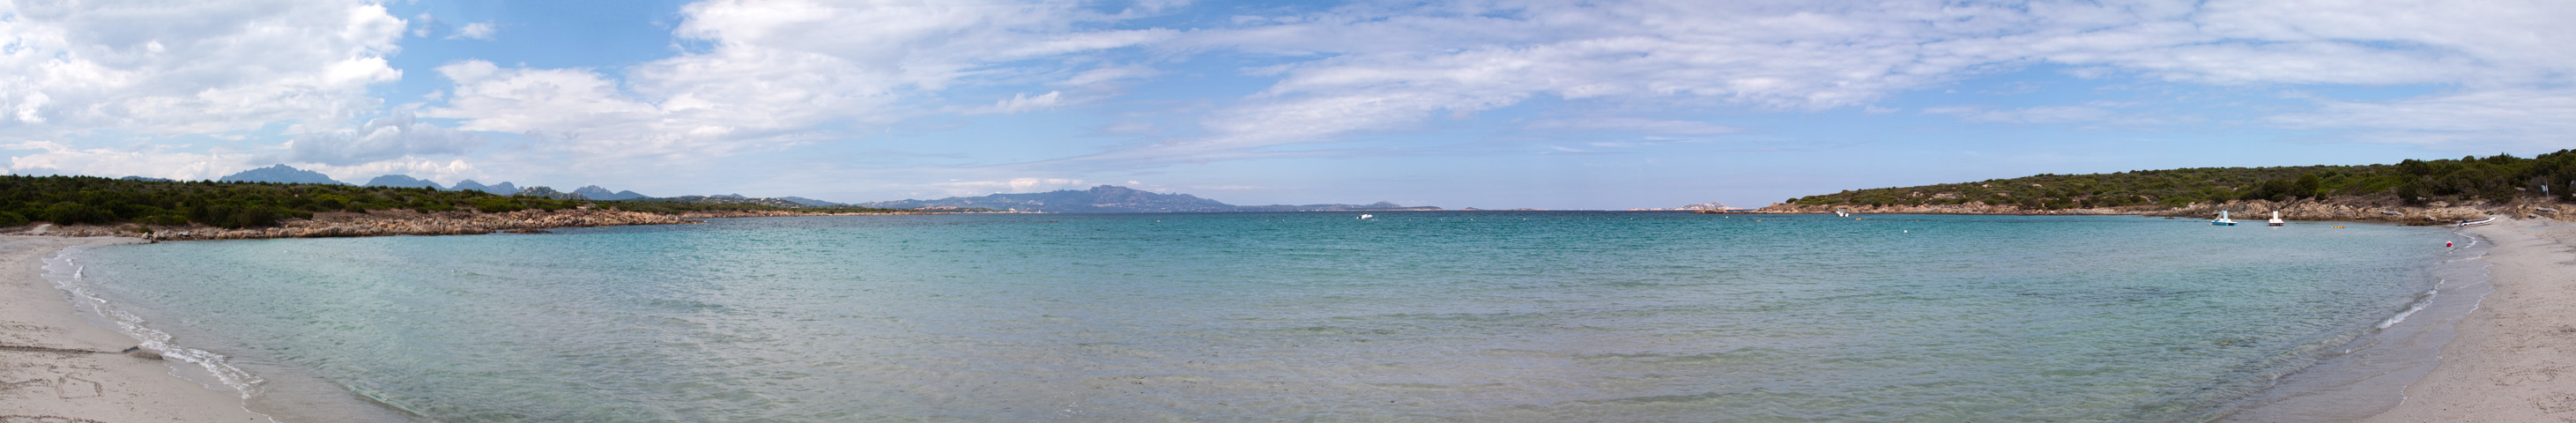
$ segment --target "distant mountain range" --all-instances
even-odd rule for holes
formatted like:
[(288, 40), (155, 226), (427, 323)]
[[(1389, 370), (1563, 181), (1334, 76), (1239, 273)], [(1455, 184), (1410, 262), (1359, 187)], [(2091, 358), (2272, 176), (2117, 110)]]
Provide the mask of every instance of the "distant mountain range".
[[(763, 204), (787, 207), (838, 206), (843, 204), (801, 197), (753, 198), (737, 194), (710, 196), (688, 196), (657, 198), (630, 191), (614, 191), (592, 184), (566, 193), (544, 186), (520, 187), (508, 182), (487, 185), (470, 179), (457, 182), (453, 187), (441, 186), (435, 182), (411, 177), (407, 175), (382, 175), (369, 180), (364, 186), (421, 187), (452, 191), (480, 191), (493, 194), (564, 199), (581, 199), (610, 201), (623, 200)], [(258, 182), (281, 183), (346, 184), (332, 179), (318, 172), (303, 170), (281, 164), (232, 174), (218, 180), (224, 182)], [(168, 181), (163, 179), (129, 176), (124, 179), (139, 180)]]
[(1296, 205), (1236, 206), (1187, 194), (1163, 194), (1110, 185), (1102, 185), (1085, 190), (1064, 190), (1040, 193), (998, 194), (976, 197), (953, 197), (934, 200), (914, 200), (884, 201), (852, 204), (860, 207), (912, 209), (930, 207), (977, 208), (1031, 212), (1066, 213), (1123, 213), (1333, 211), (1388, 210), (1442, 210), (1428, 206), (1409, 207), (1387, 202), (1381, 202), (1365, 205), (1332, 204)]
[[(932, 200), (904, 200), (846, 204), (801, 197), (756, 198), (733, 194), (695, 196), (653, 197), (631, 191), (612, 191), (596, 184), (565, 192), (542, 186), (520, 187), (508, 182), (488, 185), (472, 180), (463, 180), (450, 187), (405, 175), (382, 175), (369, 180), (364, 186), (419, 187), (456, 191), (473, 190), (502, 195), (570, 199), (755, 204), (790, 207), (849, 206), (904, 209), (923, 208), (982, 209), (1058, 213), (1256, 212), (1442, 210), (1438, 207), (1423, 206), (1409, 207), (1387, 202), (1360, 205), (1334, 204), (1238, 206), (1185, 194), (1163, 194), (1104, 184), (1085, 190), (1063, 190), (1043, 193), (999, 194), (976, 197), (954, 197)], [(253, 182), (331, 184), (348, 185), (317, 172), (302, 170), (281, 164), (237, 173), (218, 179), (223, 182)]]
[(815, 206), (781, 198), (755, 198), (736, 195), (720, 195), (716, 196), (687, 196), (656, 198), (640, 198), (633, 201), (662, 202), (703, 203), (742, 204), (755, 204), (791, 208)]

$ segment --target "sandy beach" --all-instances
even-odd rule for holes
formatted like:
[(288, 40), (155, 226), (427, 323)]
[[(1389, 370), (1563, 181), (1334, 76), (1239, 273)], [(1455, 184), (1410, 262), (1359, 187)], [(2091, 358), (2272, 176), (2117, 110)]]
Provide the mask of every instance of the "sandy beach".
[(2468, 232), (2495, 243), (2487, 258), (2494, 291), (2456, 327), (2457, 337), (2442, 349), (2438, 364), (2427, 376), (2405, 388), (2405, 400), (2395, 408), (2365, 421), (2379, 422), (2477, 421), (2494, 422), (2576, 421), (2576, 265), (2576, 253), (2571, 253), (2569, 240), (2576, 240), (2576, 223), (2522, 220), (2470, 228)]
[(174, 368), (162, 360), (129, 356), (118, 352), (137, 344), (131, 337), (82, 321), (60, 290), (42, 278), (44, 261), (68, 247), (140, 241), (130, 237), (73, 238), (30, 236), (0, 236), (0, 421), (91, 422), (268, 422), (270, 418), (244, 410), (239, 394), (227, 388), (210, 388), (173, 375)]

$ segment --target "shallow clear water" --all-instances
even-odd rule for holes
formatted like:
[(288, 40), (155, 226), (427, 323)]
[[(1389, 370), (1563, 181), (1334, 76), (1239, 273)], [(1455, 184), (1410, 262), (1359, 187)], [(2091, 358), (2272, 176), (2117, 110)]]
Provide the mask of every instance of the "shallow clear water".
[(2124, 217), (1870, 216), (1851, 218), (1613, 212), (1425, 212), (1354, 219), (1357, 213), (881, 216), (725, 219), (702, 225), (564, 230), (560, 234), (194, 242), (102, 247), (75, 254), (86, 274), (77, 282), (185, 346), (213, 352), (262, 379), (253, 402), (290, 419), (350, 419), (346, 412), (311, 412), (316, 396), (362, 398), (382, 410), (445, 421), (1247, 420), (2152, 421), (2207, 419), (2396, 313), (2435, 282), (2428, 273), (2447, 231), (2362, 224), (2214, 227), (2200, 221)]

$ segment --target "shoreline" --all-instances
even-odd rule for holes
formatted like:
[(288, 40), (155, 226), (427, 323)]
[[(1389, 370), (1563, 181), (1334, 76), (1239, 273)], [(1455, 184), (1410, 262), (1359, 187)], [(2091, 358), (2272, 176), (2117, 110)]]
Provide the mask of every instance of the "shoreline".
[(542, 229), (578, 227), (697, 224), (712, 218), (842, 216), (861, 215), (924, 215), (941, 213), (913, 212), (875, 213), (819, 213), (770, 210), (756, 211), (699, 211), (668, 214), (601, 209), (569, 209), (552, 211), (532, 210), (495, 213), (457, 211), (424, 213), (406, 210), (382, 210), (363, 213), (320, 213), (311, 218), (286, 221), (274, 227), (230, 229), (197, 225), (183, 226), (147, 226), (138, 224), (63, 226), (36, 224), (4, 230), (0, 233), (68, 237), (128, 237), (150, 242), (169, 241), (392, 236), (476, 235), (500, 232), (543, 233)]
[(119, 352), (140, 343), (128, 335), (84, 321), (62, 291), (44, 278), (46, 260), (74, 247), (140, 242), (132, 239), (102, 237), (0, 236), (0, 279), (0, 416), (76, 421), (139, 422), (182, 421), (269, 422), (270, 417), (248, 411), (241, 392), (210, 387), (177, 376), (175, 365), (164, 359), (135, 357)]
[(2547, 221), (2509, 220), (2465, 230), (2493, 242), (2486, 258), (2493, 292), (2456, 325), (2457, 337), (2442, 347), (2431, 372), (2404, 388), (2402, 401), (2390, 410), (2360, 421), (2373, 422), (2461, 421), (2551, 421), (2576, 419), (2576, 360), (2565, 358), (2576, 351), (2576, 287), (2564, 282), (2576, 278), (2576, 269), (2566, 265), (2576, 260), (2569, 243), (2576, 240), (2576, 225)]

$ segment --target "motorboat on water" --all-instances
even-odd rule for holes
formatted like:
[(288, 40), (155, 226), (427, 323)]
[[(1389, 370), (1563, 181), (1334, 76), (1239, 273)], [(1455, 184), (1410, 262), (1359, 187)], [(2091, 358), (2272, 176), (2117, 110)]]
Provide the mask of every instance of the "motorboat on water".
[(2222, 210), (2218, 218), (2212, 221), (2211, 224), (2219, 226), (2235, 226), (2237, 222), (2234, 221), (2228, 217), (2228, 212), (2223, 210)]
[(2279, 217), (2278, 211), (2273, 211), (2271, 217), (2266, 224), (2269, 226), (2284, 226), (2285, 221)]
[(2479, 226), (2493, 223), (2500, 218), (2491, 216), (2483, 219), (2473, 220), (2466, 220), (2454, 225), (2460, 227)]
[(1839, 217), (1848, 217), (1852, 214), (1846, 210), (1840, 209), (1836, 209), (1835, 214)]

